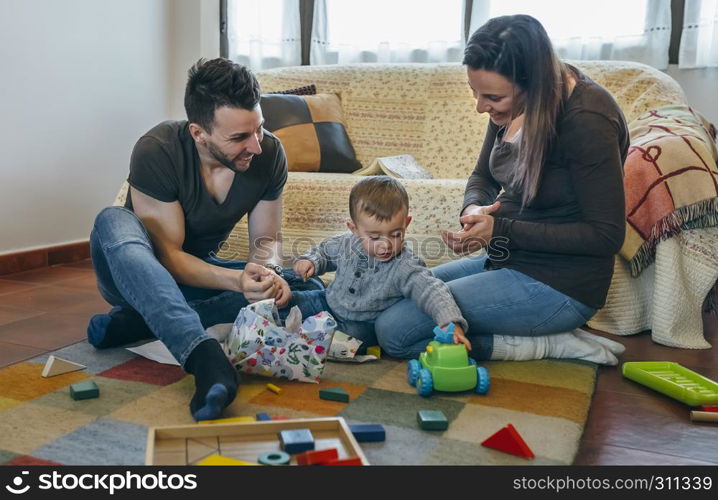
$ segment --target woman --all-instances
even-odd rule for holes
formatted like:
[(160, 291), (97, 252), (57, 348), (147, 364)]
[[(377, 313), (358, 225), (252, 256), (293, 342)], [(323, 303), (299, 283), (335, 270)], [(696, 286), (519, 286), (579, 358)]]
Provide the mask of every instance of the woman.
[[(464, 254), (486, 248), (487, 256), (465, 258), (434, 268), (434, 275), (447, 282), (469, 324), (468, 334), (474, 359), (505, 359), (576, 358), (615, 366), (623, 345), (576, 329), (588, 321), (605, 302), (612, 275), (614, 258), (624, 241), (625, 221), (622, 167), (630, 143), (623, 114), (609, 93), (575, 68), (558, 60), (542, 24), (527, 14), (491, 19), (471, 36), (464, 54), (469, 84), (477, 101), (476, 112), (489, 114), (490, 122), (478, 162), (467, 183), (460, 232), (444, 232), (443, 239), (452, 250)], [(414, 358), (433, 337), (431, 320), (407, 299), (384, 312), (375, 323), (379, 342), (391, 356)]]

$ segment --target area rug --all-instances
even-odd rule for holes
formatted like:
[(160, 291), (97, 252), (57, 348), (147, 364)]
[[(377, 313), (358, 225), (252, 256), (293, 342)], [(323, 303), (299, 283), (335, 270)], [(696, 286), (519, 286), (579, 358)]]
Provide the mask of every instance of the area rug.
[[(595, 383), (596, 370), (594, 364), (552, 360), (521, 362), (486, 362), (492, 380), (489, 395), (436, 393), (428, 398), (419, 397), (406, 381), (406, 362), (385, 359), (364, 364), (328, 363), (321, 385), (245, 377), (236, 401), (230, 407), (225, 416), (245, 416), (265, 412), (272, 416), (301, 417), (342, 416), (350, 423), (381, 423), (386, 429), (386, 442), (361, 444), (371, 465), (548, 465), (572, 464), (585, 423)], [(162, 365), (139, 357), (123, 349), (97, 351), (83, 341), (53, 353), (61, 358), (87, 365), (87, 369), (47, 379), (40, 376), (46, 356), (0, 369), (0, 464), (143, 465), (148, 427), (194, 423), (186, 407), (193, 392), (193, 379), (174, 366)], [(481, 442), (510, 422), (517, 429), (537, 457), (530, 461), (480, 446)], [(422, 431), (415, 418), (419, 410), (442, 410), (451, 424), (446, 431)], [(67, 386), (81, 380), (95, 380), (101, 391), (100, 398), (74, 402)], [(318, 399), (319, 388), (341, 386), (351, 395), (349, 404)], [(278, 396), (265, 388), (270, 381), (284, 389)]]

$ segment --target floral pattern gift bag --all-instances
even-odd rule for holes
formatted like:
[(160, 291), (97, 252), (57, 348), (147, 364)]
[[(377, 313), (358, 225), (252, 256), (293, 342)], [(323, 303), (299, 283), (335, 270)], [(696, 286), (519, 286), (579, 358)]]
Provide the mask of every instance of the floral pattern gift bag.
[(244, 373), (315, 383), (319, 382), (337, 322), (327, 311), (308, 318), (302, 322), (299, 309), (295, 307), (282, 325), (273, 298), (251, 304), (240, 311), (225, 344), (227, 354), (234, 367)]

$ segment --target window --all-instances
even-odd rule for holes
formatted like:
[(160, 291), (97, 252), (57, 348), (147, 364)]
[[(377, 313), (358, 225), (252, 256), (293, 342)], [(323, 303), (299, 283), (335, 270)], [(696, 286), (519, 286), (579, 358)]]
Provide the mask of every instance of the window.
[(227, 19), (228, 25), (228, 49), (230, 58), (255, 70), (280, 66), (301, 65), (301, 49), (299, 7), (299, 0), (233, 0), (228, 3)]
[(315, 0), (314, 21), (312, 36), (311, 63), (318, 64), (364, 62), (431, 62), (460, 61), (464, 43), (463, 26), (464, 0), (363, 0), (359, 2), (348, 2), (344, 0)]
[(667, 68), (671, 26), (670, 0), (602, 0), (598, 2), (577, 2), (569, 0), (544, 0), (539, 2), (528, 0), (474, 0), (471, 23), (472, 32), (491, 17), (512, 14), (528, 14), (538, 19), (545, 28), (560, 56), (567, 59), (619, 59), (643, 62), (662, 69)]

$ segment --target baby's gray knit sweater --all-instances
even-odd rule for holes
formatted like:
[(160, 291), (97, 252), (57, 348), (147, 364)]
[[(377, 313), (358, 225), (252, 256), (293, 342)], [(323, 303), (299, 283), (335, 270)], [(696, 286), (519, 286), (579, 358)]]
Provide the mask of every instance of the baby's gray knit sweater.
[(446, 284), (433, 276), (422, 260), (413, 254), (405, 244), (401, 253), (390, 261), (382, 262), (367, 255), (359, 238), (348, 232), (327, 239), (298, 258), (312, 261), (315, 268), (314, 275), (318, 276), (327, 272), (336, 271), (335, 278), (326, 290), (326, 300), (333, 313), (343, 319), (353, 321), (374, 321), (379, 314), (404, 298), (410, 298), (441, 327), (453, 321), (467, 332), (468, 326)]

